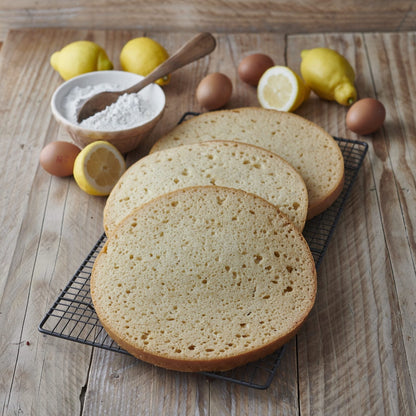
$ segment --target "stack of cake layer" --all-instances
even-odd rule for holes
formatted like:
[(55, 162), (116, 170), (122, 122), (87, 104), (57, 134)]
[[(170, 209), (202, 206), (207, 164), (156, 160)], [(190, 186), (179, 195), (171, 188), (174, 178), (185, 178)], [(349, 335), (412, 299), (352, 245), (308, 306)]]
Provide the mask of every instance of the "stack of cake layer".
[(104, 212), (104, 225), (108, 240), (95, 261), (91, 279), (91, 295), (99, 319), (111, 337), (122, 347), (138, 358), (162, 367), (182, 371), (216, 371), (227, 370), (266, 356), (287, 342), (298, 330), (312, 309), (316, 294), (316, 270), (310, 250), (302, 234), (306, 219), (321, 213), (337, 198), (343, 187), (344, 169), (342, 154), (335, 140), (318, 126), (296, 115), (258, 108), (244, 108), (206, 113), (182, 123), (158, 141), (150, 153), (129, 168), (109, 195)]

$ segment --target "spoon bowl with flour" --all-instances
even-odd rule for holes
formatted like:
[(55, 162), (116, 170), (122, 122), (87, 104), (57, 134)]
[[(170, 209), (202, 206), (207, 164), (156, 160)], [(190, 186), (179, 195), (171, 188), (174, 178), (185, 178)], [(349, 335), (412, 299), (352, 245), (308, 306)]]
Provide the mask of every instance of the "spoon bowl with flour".
[(52, 114), (61, 126), (66, 130), (77, 145), (83, 147), (96, 140), (105, 140), (116, 146), (122, 153), (126, 153), (138, 146), (144, 138), (148, 136), (161, 118), (165, 109), (166, 99), (163, 89), (155, 83), (149, 85), (136, 94), (130, 94), (123, 96), (115, 103), (109, 106), (103, 111), (96, 114), (80, 123), (77, 120), (79, 110), (88, 98), (104, 90), (125, 89), (137, 83), (145, 77), (130, 72), (114, 70), (107, 71), (95, 71), (80, 75), (65, 82), (59, 86), (52, 96), (51, 105)]

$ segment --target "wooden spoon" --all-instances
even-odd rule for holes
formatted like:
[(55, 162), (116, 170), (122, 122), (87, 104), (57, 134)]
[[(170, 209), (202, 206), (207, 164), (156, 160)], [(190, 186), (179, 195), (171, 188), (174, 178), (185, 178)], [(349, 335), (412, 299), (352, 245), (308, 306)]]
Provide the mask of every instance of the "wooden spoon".
[(84, 103), (78, 113), (77, 118), (79, 123), (83, 120), (90, 117), (96, 113), (103, 110), (108, 106), (117, 101), (120, 96), (127, 93), (136, 93), (153, 82), (190, 63), (203, 57), (213, 51), (216, 46), (215, 38), (209, 33), (200, 33), (185, 44), (173, 55), (166, 60), (138, 83), (127, 89), (120, 91), (108, 91), (102, 92), (91, 97)]

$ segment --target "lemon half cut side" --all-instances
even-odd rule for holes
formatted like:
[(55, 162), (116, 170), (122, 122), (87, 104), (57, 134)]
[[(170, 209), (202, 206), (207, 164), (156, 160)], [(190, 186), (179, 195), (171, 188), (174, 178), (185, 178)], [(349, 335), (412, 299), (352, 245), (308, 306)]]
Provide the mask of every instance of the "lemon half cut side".
[(96, 141), (86, 146), (78, 155), (75, 161), (73, 174), (76, 182), (81, 189), (90, 195), (103, 196), (107, 196), (113, 188), (126, 169), (126, 164), (124, 158), (117, 148), (108, 142), (102, 141)]
[(263, 108), (291, 112), (295, 110), (307, 99), (311, 90), (307, 87), (306, 87), (302, 79), (290, 68), (283, 66), (274, 66), (265, 71), (265, 72), (260, 79), (257, 90), (258, 101)]

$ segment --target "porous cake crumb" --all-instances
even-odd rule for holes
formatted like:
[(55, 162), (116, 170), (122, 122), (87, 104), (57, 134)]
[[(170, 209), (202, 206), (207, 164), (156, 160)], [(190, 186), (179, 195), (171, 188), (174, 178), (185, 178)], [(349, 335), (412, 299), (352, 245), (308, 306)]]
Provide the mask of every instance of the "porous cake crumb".
[(140, 359), (162, 367), (182, 371), (205, 371), (226, 370), (266, 356), (287, 342), (296, 332), (305, 320), (314, 304), (317, 283), (314, 261), (308, 246), (301, 234), (279, 209), (259, 196), (240, 190), (222, 187), (209, 186), (186, 188), (162, 195), (141, 206), (124, 219), (109, 238), (95, 261), (91, 279), (91, 294), (95, 309), (102, 324), (112, 338), (123, 348)]

